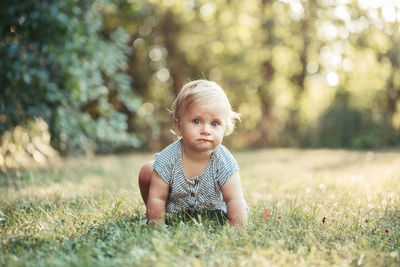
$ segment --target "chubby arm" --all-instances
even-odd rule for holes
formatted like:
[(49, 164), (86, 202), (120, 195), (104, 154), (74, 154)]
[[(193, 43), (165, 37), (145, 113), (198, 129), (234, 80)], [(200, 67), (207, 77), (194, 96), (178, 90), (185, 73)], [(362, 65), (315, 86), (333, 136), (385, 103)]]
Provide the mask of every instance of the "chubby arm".
[(155, 225), (158, 221), (163, 221), (164, 217), (166, 202), (168, 195), (169, 190), (169, 186), (159, 175), (155, 170), (153, 172), (150, 185), (148, 198), (146, 208), (147, 206), (146, 216), (151, 225)]
[(237, 226), (241, 228), (246, 226), (247, 222), (247, 213), (245, 209), (245, 202), (242, 191), (240, 179), (239, 172), (235, 172), (225, 183), (221, 188), (221, 189), (225, 203), (226, 201), (228, 218), (232, 226)]

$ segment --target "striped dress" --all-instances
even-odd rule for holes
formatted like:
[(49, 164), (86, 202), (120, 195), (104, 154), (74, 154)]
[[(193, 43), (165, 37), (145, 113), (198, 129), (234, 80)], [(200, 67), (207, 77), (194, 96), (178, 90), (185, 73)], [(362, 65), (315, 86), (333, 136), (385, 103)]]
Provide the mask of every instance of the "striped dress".
[(166, 203), (166, 213), (177, 213), (190, 210), (196, 210), (200, 211), (207, 210), (219, 210), (225, 213), (227, 212), (226, 204), (223, 199), (221, 188), (230, 176), (235, 172), (239, 170), (238, 164), (227, 148), (222, 145), (218, 146), (213, 152), (207, 166), (202, 173), (188, 180), (184, 171), (182, 157), (182, 141), (178, 140), (171, 144), (156, 155), (153, 165), (154, 169), (165, 182), (170, 185), (168, 197)]

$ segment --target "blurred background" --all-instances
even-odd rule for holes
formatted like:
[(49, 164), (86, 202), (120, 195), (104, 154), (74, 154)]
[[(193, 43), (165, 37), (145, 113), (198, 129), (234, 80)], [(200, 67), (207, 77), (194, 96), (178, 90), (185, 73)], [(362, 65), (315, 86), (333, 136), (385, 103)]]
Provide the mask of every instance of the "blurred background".
[(175, 139), (171, 132), (172, 122), (168, 109), (182, 85), (193, 79), (213, 79), (225, 89), (234, 109), (243, 116), (233, 134), (223, 141), (233, 149), (248, 149), (266, 147), (314, 147), (364, 149), (390, 148), (400, 145), (400, 0), (213, 0), (118, 0), (114, 1), (78, 0), (53, 1), (49, 0), (2, 0), (0, 6), (0, 171), (5, 173), (38, 165), (45, 165), (61, 155), (75, 155), (144, 150), (159, 150)]

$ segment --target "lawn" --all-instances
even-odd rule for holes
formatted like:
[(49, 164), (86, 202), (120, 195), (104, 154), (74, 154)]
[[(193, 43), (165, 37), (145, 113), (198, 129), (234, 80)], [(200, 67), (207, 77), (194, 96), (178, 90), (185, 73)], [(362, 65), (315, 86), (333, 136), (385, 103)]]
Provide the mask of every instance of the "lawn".
[(154, 156), (149, 153), (138, 153), (67, 160), (58, 167), (46, 170), (23, 173), (17, 178), (0, 181), (0, 266), (180, 266), (400, 266), (400, 151), (299, 150), (295, 149), (268, 149), (264, 150), (233, 152), (240, 166), (242, 183), (246, 199), (250, 207), (248, 227), (244, 232), (228, 226), (205, 221), (184, 223), (153, 228), (146, 224), (145, 211), (137, 185), (137, 175), (141, 165)]

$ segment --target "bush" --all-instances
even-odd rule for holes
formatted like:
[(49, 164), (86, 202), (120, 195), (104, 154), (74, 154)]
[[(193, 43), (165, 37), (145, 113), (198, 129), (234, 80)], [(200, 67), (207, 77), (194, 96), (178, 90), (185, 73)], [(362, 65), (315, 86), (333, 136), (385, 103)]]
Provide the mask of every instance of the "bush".
[(352, 146), (353, 138), (361, 134), (362, 128), (362, 120), (363, 114), (359, 111), (355, 109), (344, 107), (336, 107), (334, 106), (328, 109), (321, 119), (320, 126), (319, 139), (320, 145), (332, 148), (346, 147), (348, 148)]
[(331, 148), (354, 148), (358, 149), (367, 148), (381, 148), (396, 144), (396, 142), (399, 137), (395, 130), (391, 126), (387, 125), (382, 121), (377, 121), (373, 120), (371, 111), (367, 109), (363, 110), (352, 107), (348, 104), (350, 95), (343, 90), (338, 92), (332, 106), (323, 114), (320, 120), (317, 141), (318, 145)]
[(0, 73), (0, 83), (2, 87), (0, 93), (0, 136), (17, 125), (25, 126), (35, 118), (43, 118), (49, 126), (52, 144), (61, 151), (70, 154), (75, 154), (96, 151), (111, 150), (121, 146), (139, 146), (139, 140), (134, 134), (128, 133), (127, 118), (121, 111), (134, 113), (140, 105), (140, 100), (131, 90), (129, 76), (123, 72), (130, 49), (127, 44), (129, 37), (120, 27), (109, 36), (101, 36), (102, 20), (99, 11), (106, 3), (92, 0), (73, 0), (61, 1), (39, 0), (26, 1), (20, 0), (5, 0), (0, 3), (0, 60), (6, 69)]

